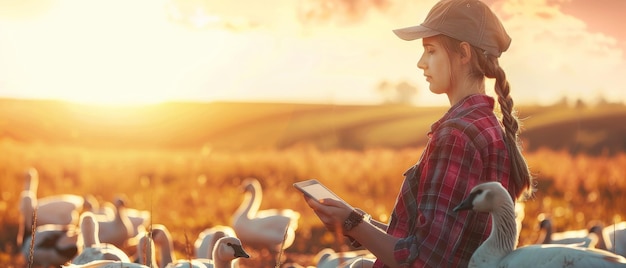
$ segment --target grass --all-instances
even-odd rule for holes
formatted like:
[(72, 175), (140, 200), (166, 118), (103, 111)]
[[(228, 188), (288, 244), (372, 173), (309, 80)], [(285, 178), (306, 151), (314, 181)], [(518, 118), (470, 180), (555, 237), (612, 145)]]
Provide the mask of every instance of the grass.
[[(187, 239), (214, 225), (229, 225), (232, 215), (242, 200), (237, 186), (247, 177), (256, 177), (261, 181), (265, 196), (261, 208), (290, 208), (302, 213), (294, 245), (271, 258), (262, 258), (261, 252), (249, 252), (252, 258), (239, 260), (242, 267), (272, 267), (288, 262), (312, 265), (314, 254), (326, 247), (346, 251), (342, 238), (328, 233), (292, 185), (296, 181), (316, 178), (332, 189), (348, 202), (366, 211), (379, 221), (388, 221), (404, 171), (418, 160), (430, 125), (447, 110), (441, 107), (381, 106), (351, 106), (277, 103), (171, 103), (138, 107), (104, 108), (50, 101), (0, 100), (0, 177), (2, 181), (0, 192), (0, 262), (10, 267), (25, 267), (29, 260), (21, 260), (16, 245), (19, 194), (23, 186), (23, 171), (30, 167), (37, 168), (41, 178), (38, 195), (47, 196), (64, 193), (75, 194), (92, 194), (100, 201), (109, 201), (119, 194), (125, 196), (130, 207), (151, 211), (153, 223), (166, 225), (173, 235), (176, 254), (187, 257)], [(538, 229), (537, 216), (546, 215), (552, 217), (556, 231), (585, 228), (588, 221), (597, 220), (609, 223), (626, 219), (622, 204), (626, 203), (626, 145), (623, 138), (626, 134), (626, 107), (622, 105), (605, 105), (598, 107), (518, 107), (523, 123), (524, 153), (539, 182), (536, 198), (527, 202), (520, 245), (533, 243)]]
[[(0, 225), (4, 231), (0, 236), (0, 243), (4, 245), (0, 259), (19, 264), (15, 243), (18, 214), (17, 207), (25, 168), (32, 166), (37, 168), (41, 177), (38, 195), (45, 196), (64, 193), (93, 194), (101, 200), (111, 200), (118, 194), (127, 195), (130, 207), (152, 211), (152, 222), (166, 225), (172, 233), (177, 256), (188, 256), (186, 236), (193, 237), (208, 227), (220, 224), (229, 225), (231, 216), (242, 200), (237, 186), (247, 177), (258, 177), (263, 185), (264, 197), (261, 208), (290, 208), (302, 213), (294, 244), (281, 253), (281, 258), (263, 258), (259, 252), (249, 252), (252, 258), (239, 260), (242, 267), (257, 267), (260, 261), (271, 267), (287, 262), (297, 262), (304, 265), (311, 264), (316, 253), (327, 246), (342, 252), (345, 241), (327, 232), (296, 190), (291, 187), (293, 182), (316, 177), (350, 203), (365, 210), (378, 220), (387, 221), (402, 179), (402, 173), (417, 160), (422, 148), (407, 148), (399, 150), (379, 148), (360, 151), (342, 150), (320, 150), (313, 146), (302, 145), (280, 150), (270, 149), (239, 152), (216, 150), (172, 150), (96, 149), (38, 144), (20, 144), (4, 140), (0, 144), (0, 151), (6, 152), (0, 159), (0, 173), (3, 179), (3, 188), (0, 197)], [(588, 221), (600, 220), (606, 223), (626, 219), (621, 204), (625, 204), (626, 180), (626, 153), (610, 156), (572, 155), (567, 152), (544, 149), (526, 153), (530, 166), (539, 179), (539, 190), (535, 198), (526, 203), (526, 214), (520, 245), (532, 243), (536, 239), (537, 217), (541, 214), (552, 216), (556, 230), (585, 228)]]

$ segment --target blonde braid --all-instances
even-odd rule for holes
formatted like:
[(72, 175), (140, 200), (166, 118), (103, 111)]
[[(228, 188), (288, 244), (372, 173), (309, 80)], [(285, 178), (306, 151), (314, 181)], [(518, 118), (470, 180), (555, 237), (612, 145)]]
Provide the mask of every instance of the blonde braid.
[[(510, 86), (504, 71), (500, 66), (497, 57), (485, 53), (482, 49), (472, 46), (471, 48), (472, 60), (469, 75), (473, 78), (484, 82), (484, 77), (491, 78), (495, 78), (496, 82), (494, 85), (502, 115), (502, 123), (505, 131), (504, 137), (511, 163), (511, 177), (517, 189), (516, 196), (524, 199), (531, 198), (535, 191), (536, 185), (534, 177), (531, 174), (525, 159), (521, 152), (522, 148), (518, 137), (520, 125), (514, 109), (514, 102), (510, 95)], [(449, 53), (463, 53), (460, 47), (461, 41), (441, 34), (438, 38)]]
[(502, 121), (505, 131), (505, 141), (509, 154), (511, 162), (511, 175), (518, 190), (517, 195), (526, 198), (530, 198), (534, 192), (535, 184), (534, 179), (529, 170), (526, 161), (521, 152), (521, 144), (518, 136), (519, 132), (519, 121), (513, 108), (514, 104), (513, 100), (510, 95), (510, 86), (504, 71), (500, 66), (497, 57), (486, 55), (478, 55), (478, 57), (485, 57), (486, 61), (479, 60), (481, 66), (484, 72), (486, 77), (495, 78), (495, 91), (498, 96), (498, 101), (502, 114)]

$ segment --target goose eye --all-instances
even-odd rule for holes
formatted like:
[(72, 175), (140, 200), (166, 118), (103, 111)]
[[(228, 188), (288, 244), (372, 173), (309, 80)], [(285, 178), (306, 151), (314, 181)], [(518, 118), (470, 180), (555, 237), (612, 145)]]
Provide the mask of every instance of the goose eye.
[(232, 247), (234, 245), (232, 243), (228, 242), (227, 245)]
[(483, 190), (482, 189), (478, 189), (475, 193), (477, 195), (482, 194)]

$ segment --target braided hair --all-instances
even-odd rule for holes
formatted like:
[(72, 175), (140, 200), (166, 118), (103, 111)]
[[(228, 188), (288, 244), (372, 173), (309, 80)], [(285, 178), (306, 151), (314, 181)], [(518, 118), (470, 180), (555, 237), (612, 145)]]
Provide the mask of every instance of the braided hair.
[[(478, 81), (484, 81), (485, 77), (490, 78), (495, 78), (495, 91), (502, 116), (502, 125), (504, 129), (504, 135), (505, 141), (511, 162), (511, 176), (518, 191), (516, 195), (525, 199), (532, 197), (535, 190), (536, 185), (535, 181), (521, 152), (522, 148), (521, 143), (519, 139), (520, 125), (514, 106), (514, 102), (510, 95), (510, 85), (506, 78), (506, 74), (499, 64), (498, 57), (490, 55), (483, 50), (471, 45), (471, 51), (472, 57), (469, 76)], [(461, 49), (460, 45), (461, 41), (444, 35), (439, 35), (439, 40), (449, 53), (452, 52), (460, 54), (464, 53)]]

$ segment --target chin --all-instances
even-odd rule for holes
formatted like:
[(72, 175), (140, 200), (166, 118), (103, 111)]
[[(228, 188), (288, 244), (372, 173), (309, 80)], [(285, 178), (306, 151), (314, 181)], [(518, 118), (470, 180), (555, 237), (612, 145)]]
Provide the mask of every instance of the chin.
[(430, 88), (429, 86), (430, 91), (435, 94), (438, 95), (444, 94), (447, 93), (446, 91), (434, 88), (431, 86)]

